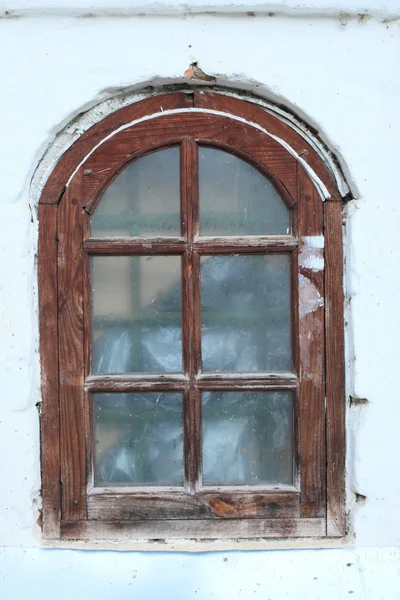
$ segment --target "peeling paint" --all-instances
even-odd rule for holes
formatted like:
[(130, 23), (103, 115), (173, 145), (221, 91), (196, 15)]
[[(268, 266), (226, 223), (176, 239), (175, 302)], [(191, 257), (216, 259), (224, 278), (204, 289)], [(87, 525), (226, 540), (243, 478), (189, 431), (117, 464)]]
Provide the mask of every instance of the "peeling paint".
[(357, 406), (361, 406), (365, 405), (369, 403), (369, 400), (366, 398), (358, 397), (351, 395), (349, 397), (349, 403), (351, 407)]
[(300, 315), (300, 319), (311, 313), (316, 311), (320, 307), (324, 306), (324, 298), (320, 294), (309, 278), (305, 277), (303, 274), (299, 274), (299, 293)]
[(365, 495), (358, 492), (355, 492), (356, 502), (364, 503), (366, 501), (367, 497)]
[(192, 80), (199, 81), (212, 82), (216, 82), (216, 78), (208, 75), (199, 67), (197, 62), (193, 62), (185, 72), (184, 77)]
[(300, 248), (299, 259), (299, 265), (304, 268), (314, 271), (320, 271), (324, 269), (324, 236), (303, 236), (301, 239), (302, 244)]

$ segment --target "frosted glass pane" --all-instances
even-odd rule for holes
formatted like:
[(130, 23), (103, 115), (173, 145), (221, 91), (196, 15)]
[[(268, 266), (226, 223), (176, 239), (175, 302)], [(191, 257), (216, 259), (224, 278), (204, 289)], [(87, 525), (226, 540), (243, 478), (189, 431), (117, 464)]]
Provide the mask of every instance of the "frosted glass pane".
[(292, 439), (293, 422), (292, 392), (208, 392), (203, 395), (203, 484), (208, 485), (273, 484), (293, 484)]
[(182, 395), (178, 393), (148, 393), (112, 394), (98, 394), (94, 395), (93, 420), (95, 445), (94, 462), (95, 485), (127, 485), (132, 484), (183, 485), (183, 440)]
[(105, 373), (140, 372), (182, 372), (182, 349), (181, 282), (181, 256), (164, 256), (104, 257), (96, 256), (91, 258), (91, 272), (93, 315), (92, 333), (93, 337), (93, 371)]
[(199, 147), (200, 212), (200, 235), (228, 235), (233, 236), (280, 234), (288, 234), (290, 225), (289, 211), (271, 182), (255, 168), (238, 157), (223, 151), (211, 148)]
[(93, 236), (180, 236), (180, 187), (179, 148), (175, 147), (158, 151), (136, 160), (121, 172), (112, 182), (103, 195), (91, 219), (91, 232)]
[(246, 372), (279, 371), (291, 371), (290, 270), (290, 257), (286, 255), (246, 255), (201, 257), (201, 312), (202, 358), (204, 371)]

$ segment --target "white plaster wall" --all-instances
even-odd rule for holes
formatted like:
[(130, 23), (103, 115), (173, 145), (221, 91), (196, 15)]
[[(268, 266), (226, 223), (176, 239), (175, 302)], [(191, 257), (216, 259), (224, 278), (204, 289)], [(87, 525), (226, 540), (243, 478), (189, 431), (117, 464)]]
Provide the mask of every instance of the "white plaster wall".
[[(398, 175), (400, 148), (400, 80), (398, 72), (400, 53), (400, 22), (393, 20), (400, 9), (398, 0), (364, 0), (372, 18), (358, 19), (359, 2), (331, 2), (332, 11), (321, 18), (324, 2), (275, 2), (289, 16), (201, 15), (156, 15), (141, 17), (106, 17), (103, 8), (115, 6), (112, 1), (54, 3), (42, 14), (43, 1), (0, 3), (0, 14), (11, 7), (22, 11), (19, 18), (0, 18), (0, 68), (2, 93), (0, 97), (0, 437), (0, 599), (65, 597), (82, 598), (93, 588), (98, 598), (152, 598), (160, 593), (177, 598), (322, 598), (346, 599), (351, 591), (361, 598), (400, 598), (399, 552), (393, 548), (400, 545), (400, 486), (398, 474), (400, 406), (397, 377), (400, 354), (394, 337), (400, 329), (399, 248), (400, 220), (400, 181)], [(349, 410), (348, 506), (351, 511), (351, 534), (338, 550), (296, 550), (200, 555), (91, 552), (40, 549), (36, 502), (40, 486), (38, 418), (36, 403), (40, 401), (36, 298), (36, 195), (30, 192), (30, 180), (47, 147), (72, 117), (129, 86), (141, 87), (151, 81), (179, 82), (191, 60), (198, 60), (202, 68), (220, 81), (281, 101), (321, 130), (321, 136), (340, 157), (357, 200), (347, 207), (346, 250), (348, 393), (369, 399), (369, 404)], [(87, 3), (99, 17), (76, 18), (75, 8), (83, 11)], [(165, 13), (183, 5), (171, 1), (158, 7)], [(354, 506), (354, 490), (367, 498)], [(352, 10), (353, 18), (334, 16)]]

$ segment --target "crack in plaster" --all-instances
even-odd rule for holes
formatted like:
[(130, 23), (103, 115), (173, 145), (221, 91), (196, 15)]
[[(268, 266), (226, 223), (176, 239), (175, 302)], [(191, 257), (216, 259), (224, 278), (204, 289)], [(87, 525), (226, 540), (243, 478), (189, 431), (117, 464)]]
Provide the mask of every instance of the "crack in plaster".
[(361, 25), (367, 24), (370, 20), (374, 20), (384, 25), (390, 25), (400, 20), (399, 5), (392, 10), (381, 6), (377, 3), (376, 7), (369, 9), (362, 4), (351, 7), (345, 4), (335, 3), (319, 7), (314, 4), (301, 3), (296, 2), (285, 4), (281, 2), (253, 3), (197, 3), (174, 3), (163, 0), (159, 2), (142, 2), (130, 7), (123, 4), (103, 7), (92, 4), (89, 11), (87, 6), (81, 6), (70, 3), (47, 4), (43, 6), (32, 6), (31, 2), (20, 2), (20, 6), (14, 9), (9, 6), (0, 6), (0, 19), (55, 18), (96, 19), (162, 17), (194, 17), (198, 16), (227, 17), (242, 17), (255, 18), (259, 17), (298, 19), (316, 19), (339, 20), (344, 27), (349, 21), (354, 21)]

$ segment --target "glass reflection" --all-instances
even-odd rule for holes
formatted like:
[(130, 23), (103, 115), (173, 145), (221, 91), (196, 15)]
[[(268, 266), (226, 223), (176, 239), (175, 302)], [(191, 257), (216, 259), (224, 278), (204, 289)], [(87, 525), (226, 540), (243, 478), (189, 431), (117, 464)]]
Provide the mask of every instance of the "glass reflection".
[(91, 232), (93, 236), (148, 236), (152, 237), (161, 236), (180, 236), (180, 183), (179, 148), (174, 147), (157, 151), (136, 160), (123, 170), (112, 182), (104, 193), (91, 219)]
[(273, 185), (267, 178), (251, 165), (238, 157), (218, 149), (199, 147), (200, 224), (200, 234), (206, 236), (219, 235), (234, 236), (282, 234), (288, 234), (290, 230), (290, 217), (288, 209)]
[(286, 255), (242, 255), (201, 257), (201, 275), (202, 359), (204, 371), (258, 372), (269, 371), (290, 371), (291, 367), (290, 273), (290, 257)]
[(105, 394), (94, 395), (93, 417), (95, 446), (94, 459), (95, 485), (133, 485), (137, 484), (162, 485), (183, 485), (183, 440), (182, 395), (178, 393), (149, 393)]
[(93, 304), (93, 372), (98, 373), (151, 372), (180, 372), (182, 368), (182, 322), (181, 299), (181, 256), (142, 256), (124, 257), (112, 256), (106, 257), (94, 256), (91, 263), (92, 298)]
[(203, 481), (204, 485), (279, 484), (292, 484), (293, 479), (292, 454), (292, 430), (293, 426), (292, 393), (288, 392), (209, 392), (203, 394), (202, 420), (203, 424)]

